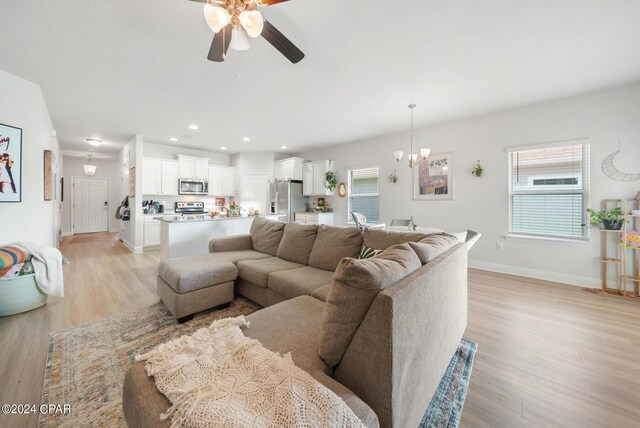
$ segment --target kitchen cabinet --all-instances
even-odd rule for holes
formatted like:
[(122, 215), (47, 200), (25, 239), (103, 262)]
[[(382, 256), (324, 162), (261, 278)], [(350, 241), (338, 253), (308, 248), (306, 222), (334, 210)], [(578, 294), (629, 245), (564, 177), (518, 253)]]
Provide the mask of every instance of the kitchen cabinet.
[(160, 247), (161, 225), (161, 221), (154, 218), (150, 216), (145, 216), (143, 224), (144, 226), (143, 237), (144, 241), (143, 242), (144, 248)]
[(325, 213), (321, 212), (295, 212), (295, 222), (300, 224), (313, 225), (328, 225), (332, 226), (334, 223), (334, 216), (333, 212), (329, 212)]
[(325, 173), (332, 170), (332, 162), (328, 160), (323, 161), (311, 162), (303, 164), (303, 196), (330, 196), (334, 193), (325, 188)]
[(171, 160), (158, 159), (150, 158), (143, 158), (143, 169), (142, 173), (143, 179), (143, 195), (178, 195), (178, 162)]
[(303, 180), (303, 159), (294, 157), (280, 160), (274, 162), (274, 177), (276, 181), (299, 180)]
[(211, 196), (235, 196), (236, 191), (235, 168), (226, 166), (210, 166), (208, 178), (209, 180), (209, 190), (208, 194)]
[(180, 178), (208, 180), (209, 171), (208, 164), (209, 160), (206, 158), (200, 158), (182, 155), (178, 155), (178, 164), (179, 176)]

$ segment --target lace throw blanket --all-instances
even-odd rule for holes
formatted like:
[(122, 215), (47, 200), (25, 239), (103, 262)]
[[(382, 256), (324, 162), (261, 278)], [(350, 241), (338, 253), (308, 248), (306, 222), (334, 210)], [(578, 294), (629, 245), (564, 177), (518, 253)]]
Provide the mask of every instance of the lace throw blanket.
[(249, 325), (244, 316), (215, 321), (209, 327), (160, 345), (149, 353), (136, 356), (137, 361), (146, 360), (146, 373), (155, 378), (156, 388), (169, 399), (172, 405), (166, 414), (159, 415), (162, 421), (172, 416), (171, 427), (337, 427), (365, 427), (343, 400), (303, 370), (295, 366), (289, 354), (282, 356), (266, 349), (257, 340), (245, 337), (240, 327)]

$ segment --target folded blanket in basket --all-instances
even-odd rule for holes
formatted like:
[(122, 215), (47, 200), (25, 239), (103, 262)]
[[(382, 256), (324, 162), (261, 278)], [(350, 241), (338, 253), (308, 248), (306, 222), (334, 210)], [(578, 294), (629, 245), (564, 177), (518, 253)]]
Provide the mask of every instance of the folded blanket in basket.
[(172, 416), (171, 427), (264, 427), (268, 426), (289, 427), (307, 426), (360, 427), (364, 425), (342, 399), (307, 373), (293, 364), (290, 354), (282, 356), (263, 347), (257, 340), (245, 337), (240, 326), (249, 326), (244, 316), (214, 321), (210, 327), (201, 329), (189, 336), (185, 336), (160, 345), (149, 353), (136, 356), (136, 360), (146, 360), (147, 375), (154, 376), (157, 388), (171, 401), (172, 405), (167, 414), (161, 415), (162, 421)]

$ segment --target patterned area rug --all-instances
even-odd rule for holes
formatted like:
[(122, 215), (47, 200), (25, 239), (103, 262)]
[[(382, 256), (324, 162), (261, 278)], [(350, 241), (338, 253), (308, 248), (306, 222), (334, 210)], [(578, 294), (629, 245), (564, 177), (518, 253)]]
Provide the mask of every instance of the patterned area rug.
[[(147, 352), (157, 345), (207, 326), (216, 319), (250, 314), (261, 307), (246, 299), (237, 296), (229, 308), (197, 314), (192, 321), (180, 325), (162, 303), (121, 315), (107, 318), (89, 324), (68, 329), (50, 335), (46, 370), (41, 404), (70, 404), (73, 411), (69, 415), (56, 414), (40, 416), (39, 427), (126, 427), (121, 402), (123, 381), (127, 369), (132, 365), (136, 354)], [(470, 378), (473, 361), (477, 345), (463, 338), (440, 384), (421, 423), (419, 428), (430, 428), (435, 427), (454, 428), (458, 426)]]
[(477, 349), (476, 343), (463, 338), (446, 371), (442, 378), (425, 415), (418, 428), (456, 428), (459, 424), (470, 379), (475, 353)]

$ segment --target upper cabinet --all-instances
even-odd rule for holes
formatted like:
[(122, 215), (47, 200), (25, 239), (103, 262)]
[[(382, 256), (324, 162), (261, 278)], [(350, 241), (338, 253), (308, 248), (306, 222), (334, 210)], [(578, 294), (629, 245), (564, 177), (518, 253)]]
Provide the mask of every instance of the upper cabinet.
[(274, 162), (274, 177), (276, 181), (297, 180), (303, 180), (303, 159), (294, 157), (280, 160)]
[(209, 185), (209, 190), (208, 194), (211, 196), (234, 196), (236, 192), (235, 168), (227, 166), (210, 166), (208, 175)]
[(143, 195), (178, 195), (178, 162), (173, 160), (158, 159), (150, 158), (143, 158)]
[(323, 161), (311, 162), (303, 164), (303, 196), (330, 196), (334, 194), (325, 187), (325, 173), (332, 170), (332, 163), (328, 160)]
[(181, 155), (178, 155), (178, 164), (179, 176), (180, 178), (197, 179), (208, 180), (209, 176), (208, 159)]

